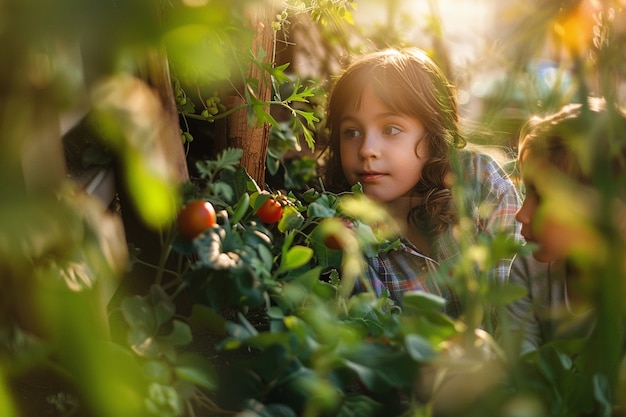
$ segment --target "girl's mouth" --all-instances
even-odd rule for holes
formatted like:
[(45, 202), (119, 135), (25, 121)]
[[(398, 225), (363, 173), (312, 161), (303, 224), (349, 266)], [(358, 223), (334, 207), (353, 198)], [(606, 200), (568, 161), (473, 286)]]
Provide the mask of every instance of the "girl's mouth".
[(526, 234), (522, 233), (522, 235), (526, 243), (536, 243), (533, 237), (531, 236), (527, 236)]
[(369, 171), (367, 172), (363, 172), (358, 174), (358, 177), (361, 182), (373, 182), (378, 180), (384, 176), (385, 174), (379, 172)]

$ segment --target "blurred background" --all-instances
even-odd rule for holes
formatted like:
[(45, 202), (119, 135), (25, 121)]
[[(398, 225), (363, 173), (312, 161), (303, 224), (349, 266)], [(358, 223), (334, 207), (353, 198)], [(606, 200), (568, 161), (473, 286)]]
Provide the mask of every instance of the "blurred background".
[[(564, 104), (600, 95), (623, 107), (626, 103), (626, 0), (305, 0), (0, 0), (0, 287), (0, 416), (197, 416), (193, 410), (204, 410), (209, 415), (237, 415), (214, 406), (216, 383), (207, 356), (192, 359), (175, 354), (193, 338), (189, 323), (183, 323), (195, 306), (186, 299), (180, 306), (169, 298), (183, 281), (182, 269), (189, 267), (191, 256), (174, 257), (174, 220), (187, 197), (207, 182), (195, 163), (214, 158), (228, 147), (244, 149), (241, 164), (261, 188), (301, 192), (317, 183), (317, 158), (324, 147), (323, 129), (325, 100), (334, 76), (357, 54), (389, 46), (418, 46), (428, 51), (457, 86), (464, 126), (471, 142), (491, 148), (504, 164), (515, 158), (519, 127), (531, 115), (551, 112)], [(293, 416), (281, 408), (261, 407), (266, 386), (250, 384), (249, 408), (262, 416)], [(225, 336), (226, 326), (216, 313), (203, 311), (210, 333)], [(314, 370), (305, 369), (311, 386), (333, 398)], [(278, 391), (276, 402), (294, 397)], [(309, 357), (324, 357), (328, 352), (319, 350)], [(565, 397), (556, 392), (549, 400), (560, 401)], [(545, 416), (543, 408), (529, 415)], [(324, 414), (314, 408), (308, 416)], [(557, 375), (571, 375), (559, 367)]]

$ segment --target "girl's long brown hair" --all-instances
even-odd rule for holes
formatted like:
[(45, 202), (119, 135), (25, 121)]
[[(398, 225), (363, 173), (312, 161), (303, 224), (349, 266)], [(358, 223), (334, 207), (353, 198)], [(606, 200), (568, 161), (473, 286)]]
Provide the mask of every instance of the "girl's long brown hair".
[(417, 48), (389, 49), (365, 55), (348, 66), (336, 81), (328, 102), (326, 124), (328, 136), (328, 156), (322, 172), (326, 189), (336, 192), (347, 191), (352, 184), (347, 183), (341, 164), (339, 136), (339, 125), (346, 109), (355, 109), (362, 105), (362, 94), (366, 86), (371, 87), (380, 101), (392, 111), (420, 120), (425, 127), (431, 158), (423, 168), (421, 180), (415, 185), (414, 193), (423, 197), (424, 202), (411, 210), (407, 218), (420, 229), (430, 234), (435, 234), (444, 230), (456, 220), (451, 193), (444, 179), (451, 169), (450, 164), (452, 152), (465, 146), (466, 142), (459, 132), (457, 105), (454, 88), (434, 61), (423, 50)]
[[(592, 165), (582, 163), (582, 158), (597, 157), (596, 163), (608, 169), (611, 178), (617, 178), (626, 171), (626, 114), (622, 108), (608, 106), (602, 98), (589, 98), (587, 104), (577, 103), (565, 105), (558, 111), (543, 117), (539, 116), (532, 117), (522, 128), (519, 154), (517, 162), (521, 166), (528, 157), (541, 160), (582, 184), (589, 185), (593, 184)], [(593, 148), (591, 153), (590, 143)]]

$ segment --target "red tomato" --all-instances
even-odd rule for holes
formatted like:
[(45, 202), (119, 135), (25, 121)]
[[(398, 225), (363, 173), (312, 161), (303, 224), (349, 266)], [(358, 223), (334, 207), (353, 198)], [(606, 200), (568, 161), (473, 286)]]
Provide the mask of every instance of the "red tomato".
[(273, 198), (269, 198), (269, 199), (265, 201), (257, 211), (257, 214), (261, 221), (268, 224), (275, 223), (282, 217), (283, 209), (281, 204)]
[(213, 206), (211, 203), (203, 201), (194, 201), (186, 204), (181, 210), (178, 217), (177, 223), (180, 234), (187, 239), (192, 240), (205, 230), (214, 226), (216, 222), (216, 214)]

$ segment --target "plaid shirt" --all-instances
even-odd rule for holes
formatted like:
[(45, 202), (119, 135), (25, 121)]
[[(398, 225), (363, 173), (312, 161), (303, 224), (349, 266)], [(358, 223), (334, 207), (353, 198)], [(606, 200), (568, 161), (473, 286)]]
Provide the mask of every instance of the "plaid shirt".
[[(461, 245), (453, 234), (452, 226), (436, 237), (432, 247), (432, 257), (425, 256), (404, 239), (399, 249), (380, 254), (368, 259), (365, 275), (376, 294), (380, 296), (386, 288), (397, 305), (402, 305), (402, 294), (407, 291), (420, 290), (439, 295), (446, 300), (445, 312), (452, 317), (459, 317), (461, 313), (461, 304), (451, 289), (437, 278), (437, 271), (443, 263), (452, 266), (461, 254)], [(515, 219), (515, 214), (520, 205), (520, 199), (515, 187), (497, 161), (488, 155), (463, 149), (459, 154), (460, 169), (463, 177), (458, 179), (463, 185), (465, 211), (472, 222), (472, 232), (470, 237), (475, 243), (479, 235), (494, 236), (501, 233), (510, 233), (518, 243), (523, 241), (520, 231), (520, 226)], [(499, 260), (490, 275), (502, 283), (508, 279), (512, 258)], [(364, 291), (364, 285), (358, 282), (356, 291)]]

